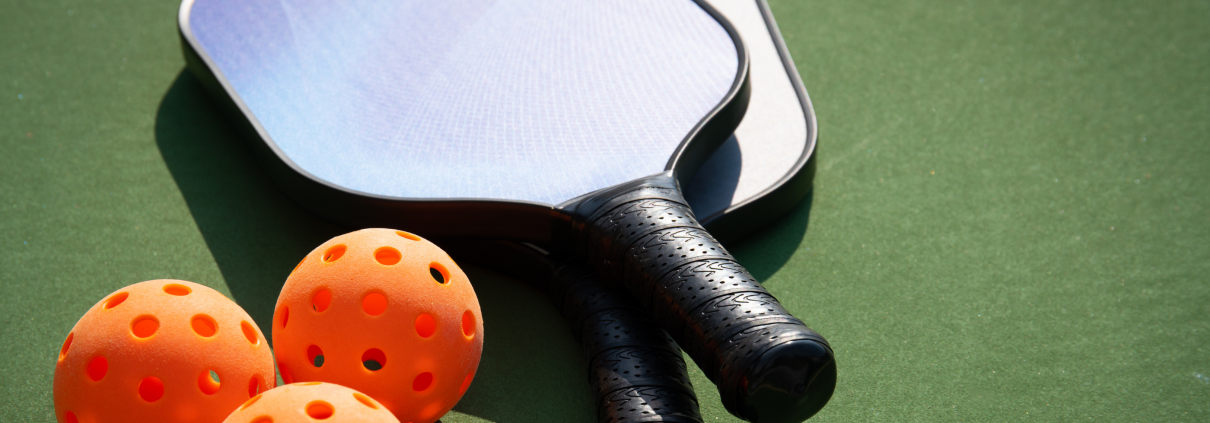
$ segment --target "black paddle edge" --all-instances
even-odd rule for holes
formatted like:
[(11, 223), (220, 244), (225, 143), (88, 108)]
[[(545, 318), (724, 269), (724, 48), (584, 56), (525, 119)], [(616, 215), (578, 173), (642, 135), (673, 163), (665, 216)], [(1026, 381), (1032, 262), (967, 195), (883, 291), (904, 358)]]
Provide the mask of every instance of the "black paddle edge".
[[(705, 1), (694, 0), (697, 4), (720, 24), (727, 32), (733, 41), (738, 55), (736, 77), (726, 96), (719, 104), (698, 122), (683, 139), (667, 163), (665, 170), (675, 172), (680, 183), (687, 183), (696, 172), (731, 135), (741, 122), (747, 110), (751, 94), (750, 73), (750, 59), (747, 48), (738, 32), (729, 20)], [(570, 204), (577, 201), (573, 199), (562, 204)]]
[[(194, 0), (183, 0), (178, 15), (178, 31), (187, 68), (197, 78), (241, 136), (252, 145), (253, 154), (272, 178), (294, 202), (324, 218), (348, 227), (400, 227), (428, 238), (459, 238), (504, 239), (526, 242), (550, 243), (555, 227), (566, 223), (570, 218), (552, 205), (525, 201), (455, 198), (403, 198), (384, 196), (353, 190), (333, 184), (305, 171), (286, 156), (256, 119), (195, 38), (189, 24), (189, 18)], [(749, 59), (746, 48), (733, 26), (710, 5), (701, 0), (693, 0), (728, 32), (736, 46), (738, 71), (729, 91), (715, 108), (701, 120), (679, 144), (667, 167), (685, 175), (692, 175), (717, 147), (732, 134), (746, 111), (750, 91), (749, 74)]]
[(766, 0), (753, 0), (757, 5), (779, 56), (786, 74), (799, 100), (806, 126), (805, 147), (792, 169), (771, 186), (744, 201), (707, 216), (698, 216), (698, 220), (718, 240), (724, 244), (734, 243), (766, 226), (798, 205), (811, 193), (817, 168), (815, 153), (818, 141), (818, 124), (813, 104), (796, 67)]

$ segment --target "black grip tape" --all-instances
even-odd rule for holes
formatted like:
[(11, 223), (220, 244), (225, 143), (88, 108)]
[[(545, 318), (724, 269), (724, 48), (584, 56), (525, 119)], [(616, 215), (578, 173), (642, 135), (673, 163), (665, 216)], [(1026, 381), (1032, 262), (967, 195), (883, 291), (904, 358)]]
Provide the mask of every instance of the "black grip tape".
[(603, 423), (659, 421), (701, 423), (699, 407), (680, 349), (670, 336), (651, 320), (629, 295), (617, 287), (603, 283), (594, 269), (579, 259), (564, 259), (550, 279), (547, 291), (573, 331), (573, 335), (581, 345), (589, 365), (588, 380), (598, 401), (597, 408), (598, 421)]
[[(677, 269), (653, 289), (653, 319), (669, 323), (668, 331), (675, 339), (681, 336), (684, 322), (688, 322), (694, 310), (703, 304), (720, 295), (737, 292), (765, 292), (764, 288), (753, 278), (749, 277), (742, 267), (733, 262), (722, 260), (711, 260), (691, 263)], [(703, 278), (708, 283), (702, 284)]]
[(580, 324), (581, 344), (588, 351), (603, 351), (617, 347), (648, 347), (668, 349), (676, 346), (675, 342), (640, 310), (636, 308), (617, 308), (597, 312), (590, 315)]
[(608, 349), (590, 359), (590, 379), (600, 392), (610, 392), (636, 386), (663, 386), (692, 392), (692, 385), (688, 377), (685, 364), (678, 354), (672, 353), (662, 346), (653, 348), (633, 346)]
[(659, 386), (636, 386), (611, 392), (601, 399), (602, 403), (598, 410), (598, 422), (604, 423), (625, 422), (669, 422), (702, 423), (698, 410), (698, 404), (695, 397), (680, 390)]
[[(766, 354), (781, 345), (796, 340), (809, 340), (820, 344), (826, 351), (824, 360), (831, 366), (831, 350), (826, 341), (783, 308), (710, 234), (699, 225), (670, 175), (666, 174), (648, 178), (652, 183), (634, 184), (597, 194), (569, 207), (572, 218), (572, 241), (602, 275), (617, 279), (678, 343), (717, 386), (727, 409), (738, 417), (758, 421), (757, 409), (747, 403), (749, 375), (761, 380), (769, 379), (751, 373), (757, 369), (769, 369), (772, 363), (760, 362), (765, 355), (783, 361), (785, 354)], [(761, 407), (784, 408), (807, 403), (801, 396), (823, 396), (824, 403), (831, 394), (831, 385), (817, 390), (802, 388), (803, 395), (778, 397), (789, 402), (782, 407), (764, 402)], [(815, 379), (801, 382), (805, 387)], [(803, 410), (807, 417), (815, 411)]]

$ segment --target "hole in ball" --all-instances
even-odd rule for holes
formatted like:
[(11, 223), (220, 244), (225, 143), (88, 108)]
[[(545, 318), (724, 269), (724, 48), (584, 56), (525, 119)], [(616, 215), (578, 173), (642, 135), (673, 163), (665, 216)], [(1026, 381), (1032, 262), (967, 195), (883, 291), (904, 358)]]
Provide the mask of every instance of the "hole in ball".
[(315, 293), (312, 299), (312, 307), (314, 311), (321, 312), (325, 311), (330, 305), (332, 295), (330, 290), (326, 289), (322, 289)]
[(259, 375), (255, 375), (250, 378), (248, 388), (248, 393), (250, 397), (259, 396), (260, 392), (261, 377)]
[(291, 272), (291, 275), (296, 272), (306, 260), (305, 256), (296, 266)]
[(65, 358), (67, 354), (71, 344), (74, 338), (74, 332), (71, 332), (66, 338), (61, 348), (59, 356), (59, 360), (61, 361)]
[(322, 259), (325, 262), (334, 262), (342, 257), (345, 252), (346, 252), (347, 248), (344, 244), (331, 247), (323, 254)]
[(463, 334), (467, 337), (474, 337), (476, 330), (476, 322), (475, 317), (471, 311), (468, 310), (463, 313), (462, 320), (462, 330)]
[(360, 393), (355, 392), (353, 395), (355, 399), (368, 407), (376, 410), (380, 407), (370, 398)]
[(245, 321), (241, 321), (241, 330), (247, 341), (254, 346), (259, 345), (259, 338), (253, 326), (249, 322)]
[(281, 328), (285, 328), (288, 321), (289, 315), (289, 310), (288, 306), (283, 305), (279, 313), (279, 317), (278, 321)]
[(382, 369), (386, 363), (386, 358), (384, 353), (380, 349), (373, 348), (364, 352), (361, 358), (364, 367), (371, 371), (376, 371)]
[(334, 409), (332, 405), (323, 401), (314, 401), (306, 405), (306, 414), (312, 418), (315, 419), (321, 420), (330, 418), (334, 413)]
[(429, 372), (423, 372), (416, 377), (413, 382), (413, 389), (416, 391), (423, 391), (427, 389), (432, 385), (433, 381), (433, 374)]
[(407, 239), (414, 241), (419, 241), (422, 239), (418, 236), (404, 231), (396, 231), (395, 233), (400, 236)]
[(158, 401), (163, 396), (164, 388), (162, 381), (156, 377), (147, 377), (141, 381), (138, 387), (139, 396), (145, 401), (152, 402)]
[(322, 367), (324, 363), (324, 358), (322, 350), (316, 345), (310, 345), (307, 350), (308, 361), (316, 367)]
[(104, 304), (103, 309), (110, 309), (117, 306), (126, 300), (129, 296), (129, 294), (125, 292), (120, 292), (110, 297)]
[(217, 324), (212, 317), (204, 314), (198, 314), (193, 317), (191, 321), (191, 327), (197, 335), (208, 338), (214, 336), (217, 332)]
[(374, 253), (375, 260), (381, 264), (389, 266), (399, 263), (402, 257), (400, 251), (392, 247), (385, 246), (377, 249)]
[(148, 338), (155, 334), (159, 327), (159, 322), (154, 316), (141, 316), (136, 318), (132, 324), (132, 334), (138, 338)]
[(207, 395), (212, 395), (218, 392), (221, 386), (221, 381), (217, 373), (213, 370), (204, 370), (199, 374), (197, 382), (200, 390)]
[(387, 299), (384, 294), (376, 292), (372, 292), (363, 297), (362, 309), (368, 314), (376, 316), (381, 314), (384, 312), (388, 305)]
[(107, 359), (102, 356), (98, 356), (90, 361), (87, 366), (87, 376), (93, 381), (99, 381), (106, 375), (108, 368)]
[(191, 289), (186, 286), (178, 284), (168, 284), (163, 287), (163, 291), (171, 295), (178, 296), (183, 296), (187, 295), (191, 293)]
[(262, 395), (255, 395), (246, 401), (239, 409), (242, 410), (247, 408), (252, 405), (258, 401), (262, 398)]
[(414, 324), (417, 334), (424, 338), (432, 336), (435, 331), (436, 326), (435, 319), (430, 315), (426, 313), (422, 313), (415, 320)]
[(459, 396), (465, 394), (471, 383), (473, 379), (474, 374), (472, 373), (466, 376), (459, 389)]
[(66, 423), (79, 423), (78, 419), (74, 413), (70, 411), (65, 412), (65, 419)]
[(430, 274), (434, 280), (441, 284), (445, 284), (449, 282), (449, 274), (445, 267), (439, 263), (435, 262), (430, 264)]

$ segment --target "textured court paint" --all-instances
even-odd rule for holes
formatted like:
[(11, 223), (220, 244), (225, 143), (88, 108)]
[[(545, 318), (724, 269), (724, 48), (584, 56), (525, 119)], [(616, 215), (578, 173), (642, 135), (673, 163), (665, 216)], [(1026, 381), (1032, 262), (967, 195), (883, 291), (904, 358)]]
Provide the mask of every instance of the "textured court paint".
[[(731, 250), (789, 308), (837, 346), (840, 377), (835, 398), (813, 421), (1205, 421), (1210, 419), (1210, 361), (1206, 356), (1209, 329), (1210, 173), (1210, 79), (1206, 5), (1192, 1), (1147, 5), (1114, 1), (797, 1), (775, 1), (773, 9), (820, 116), (820, 165), (807, 233), (805, 208)], [(50, 380), (63, 336), (98, 298), (136, 281), (167, 277), (197, 281), (229, 295), (266, 329), (276, 293), (301, 254), (347, 229), (333, 228), (291, 203), (265, 175), (184, 67), (174, 25), (178, 2), (4, 2), (0, 8), (0, 242), (0, 421), (54, 422)], [(544, 295), (486, 270), (467, 268), (482, 302), (488, 341), (475, 383), (445, 422), (591, 421), (594, 417), (577, 345)], [(706, 421), (731, 422), (704, 376), (693, 379)]]
[(452, 2), (367, 0), (346, 2), (261, 0), (240, 2), (197, 0), (187, 18), (196, 40), (288, 159), (313, 176), (352, 190), (385, 196), (415, 198), (489, 198), (557, 204), (581, 194), (662, 171), (671, 154), (694, 126), (724, 98), (734, 82), (738, 63), (735, 45), (723, 27), (693, 1), (628, 2), (572, 1), (456, 1)]
[[(778, 269), (764, 284), (791, 310), (826, 337), (836, 349), (839, 374), (836, 395), (813, 421), (969, 422), (974, 421), (1210, 421), (1210, 306), (1210, 158), (1210, 27), (1204, 24), (1210, 8), (1206, 2), (994, 1), (776, 1), (771, 5), (819, 115), (819, 164), (806, 238), (773, 230), (731, 250), (749, 268)], [(780, 241), (797, 247), (784, 265), (771, 259)]]

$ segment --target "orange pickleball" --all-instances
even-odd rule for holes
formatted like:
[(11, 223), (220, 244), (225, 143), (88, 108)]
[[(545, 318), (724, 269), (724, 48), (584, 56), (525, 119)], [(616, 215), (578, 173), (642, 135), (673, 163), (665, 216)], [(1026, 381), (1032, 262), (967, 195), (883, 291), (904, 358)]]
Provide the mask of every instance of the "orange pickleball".
[(250, 399), (227, 417), (224, 423), (384, 423), (399, 423), (392, 413), (373, 399), (357, 391), (337, 384), (316, 382), (305, 382), (286, 385), (272, 389)]
[(367, 394), (387, 407), (402, 422), (431, 423), (449, 411), (467, 390), (480, 361), (483, 338), (483, 322), (478, 300), (466, 275), (445, 252), (432, 243), (410, 233), (386, 229), (365, 229), (333, 238), (308, 254), (289, 276), (278, 299), (273, 322), (274, 353), (285, 382), (320, 381), (343, 385)]
[(164, 422), (218, 422), (247, 399), (275, 386), (274, 364), (268, 343), (248, 314), (234, 302), (212, 289), (195, 283), (176, 280), (153, 280), (127, 286), (108, 296), (86, 312), (71, 330), (61, 348), (55, 370), (54, 385), (55, 412), (59, 422), (84, 423), (125, 421)]

